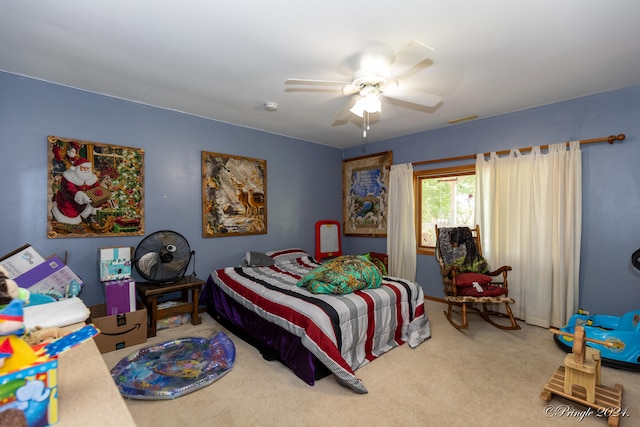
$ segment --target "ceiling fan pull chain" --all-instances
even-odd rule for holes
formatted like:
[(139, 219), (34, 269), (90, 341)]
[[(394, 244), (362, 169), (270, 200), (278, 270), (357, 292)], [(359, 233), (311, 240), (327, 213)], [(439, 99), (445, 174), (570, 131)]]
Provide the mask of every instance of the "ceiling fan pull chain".
[(363, 114), (363, 138), (366, 138), (367, 134), (367, 130), (371, 129), (370, 128), (369, 121), (369, 114), (366, 110)]
[(367, 137), (366, 136), (366, 132), (367, 128), (366, 123), (366, 118), (367, 114), (365, 111), (362, 118), (363, 130), (363, 138)]

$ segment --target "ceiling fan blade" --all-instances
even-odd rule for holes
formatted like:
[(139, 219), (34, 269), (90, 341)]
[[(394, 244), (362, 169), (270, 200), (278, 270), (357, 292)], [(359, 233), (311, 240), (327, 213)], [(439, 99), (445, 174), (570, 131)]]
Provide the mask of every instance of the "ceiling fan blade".
[(316, 93), (329, 93), (336, 94), (334, 93), (347, 94), (343, 89), (339, 87), (323, 86), (318, 86), (316, 87), (289, 87), (285, 89), (285, 92), (293, 92)]
[(361, 89), (351, 84), (347, 84), (349, 85), (343, 87), (342, 90), (342, 94), (346, 96), (347, 96), (359, 93)]
[(385, 97), (428, 107), (434, 107), (444, 100), (442, 96), (418, 90), (406, 91), (396, 90), (398, 91), (389, 91), (385, 90), (383, 94)]
[(287, 79), (284, 84), (305, 85), (334, 85), (332, 86), (339, 85), (351, 85), (351, 82), (335, 81), (324, 80), (302, 79)]
[(434, 62), (429, 59), (429, 57), (435, 50), (429, 46), (416, 40), (414, 40), (398, 51), (391, 63), (390, 75), (397, 79), (402, 79), (414, 74), (429, 66)]

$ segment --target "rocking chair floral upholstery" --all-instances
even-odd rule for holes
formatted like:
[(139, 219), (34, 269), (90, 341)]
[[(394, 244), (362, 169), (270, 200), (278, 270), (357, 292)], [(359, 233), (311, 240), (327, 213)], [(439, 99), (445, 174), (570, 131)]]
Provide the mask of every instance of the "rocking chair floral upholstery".
[[(440, 266), (446, 301), (448, 305), (447, 309), (444, 313), (451, 324), (458, 329), (468, 328), (467, 314), (479, 314), (484, 320), (501, 329), (511, 330), (520, 329), (513, 315), (510, 305), (516, 302), (508, 296), (508, 286), (507, 273), (513, 269), (509, 266), (503, 266), (494, 271), (489, 271), (487, 262), (482, 256), (479, 225), (474, 228), (464, 227), (440, 228), (436, 227), (436, 257)], [(489, 308), (488, 304), (504, 304), (506, 314)], [(498, 323), (493, 319), (497, 317), (509, 319), (510, 324), (506, 325), (502, 322)], [(456, 322), (453, 318), (453, 314), (460, 314), (461, 322)], [(460, 307), (460, 311), (454, 310), (453, 306)]]

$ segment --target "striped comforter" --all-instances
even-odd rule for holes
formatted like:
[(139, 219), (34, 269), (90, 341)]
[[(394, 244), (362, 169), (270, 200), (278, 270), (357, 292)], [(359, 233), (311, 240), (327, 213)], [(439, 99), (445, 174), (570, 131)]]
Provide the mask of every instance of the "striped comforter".
[(423, 289), (417, 284), (403, 279), (385, 276), (381, 288), (362, 290), (348, 295), (335, 295), (313, 294), (295, 285), (300, 278), (318, 265), (312, 257), (304, 257), (289, 260), (269, 267), (230, 267), (214, 271), (211, 276), (216, 285), (241, 305), (300, 338), (303, 345), (325, 365), (335, 376), (339, 383), (361, 393), (366, 393), (367, 389), (355, 375), (354, 371), (386, 352), (406, 342), (413, 348), (430, 337), (430, 324), (424, 309)]

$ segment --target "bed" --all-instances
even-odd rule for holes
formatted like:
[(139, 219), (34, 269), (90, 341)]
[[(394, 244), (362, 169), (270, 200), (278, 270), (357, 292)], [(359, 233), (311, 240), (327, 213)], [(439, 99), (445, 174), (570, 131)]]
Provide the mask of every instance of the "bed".
[(364, 289), (342, 295), (313, 293), (304, 287), (296, 286), (301, 279), (322, 266), (307, 253), (296, 248), (267, 252), (267, 261), (245, 266), (224, 268), (212, 272), (205, 285), (200, 302), (206, 305), (207, 312), (231, 331), (258, 348), (266, 359), (278, 359), (309, 385), (314, 385), (314, 381), (328, 374), (333, 374), (338, 382), (358, 393), (367, 393), (366, 387), (355, 375), (356, 370), (395, 347), (408, 343), (411, 348), (415, 348), (431, 336), (429, 321), (424, 309), (424, 295), (421, 287), (417, 283), (394, 277), (383, 276), (379, 288)]

